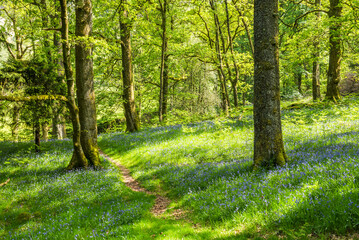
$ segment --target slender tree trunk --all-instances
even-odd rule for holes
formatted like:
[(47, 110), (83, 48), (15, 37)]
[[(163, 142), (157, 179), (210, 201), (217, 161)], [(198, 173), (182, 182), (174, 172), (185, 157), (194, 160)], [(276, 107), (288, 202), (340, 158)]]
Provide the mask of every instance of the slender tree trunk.
[[(320, 65), (319, 60), (320, 56), (320, 52), (319, 39), (318, 41), (319, 36), (316, 36), (316, 40), (315, 38), (313, 43), (314, 51), (314, 55), (313, 53), (314, 60), (312, 68), (312, 91), (313, 101), (316, 101), (321, 99), (320, 88)], [(319, 11), (316, 14), (316, 19), (319, 24), (321, 16), (320, 12)], [(316, 0), (315, 3), (318, 9), (321, 5), (321, 0)]]
[(296, 72), (297, 83), (298, 91), (301, 95), (302, 93), (302, 73), (300, 69), (299, 69), (297, 73)]
[(99, 155), (97, 140), (97, 125), (94, 87), (93, 74), (92, 46), (89, 40), (92, 30), (92, 4), (91, 0), (76, 0), (76, 37), (80, 38), (75, 47), (76, 69), (76, 81), (77, 93), (81, 131), (81, 144), (85, 155), (89, 162), (89, 164), (97, 168), (101, 166)]
[(278, 0), (255, 0), (254, 3), (254, 166), (257, 168), (264, 166), (266, 167), (274, 165), (282, 166), (286, 163), (287, 157), (284, 150), (282, 134), (280, 107), (279, 61), (278, 36)]
[(219, 79), (221, 95), (221, 98), (222, 102), (221, 102), (223, 111), (227, 117), (228, 115), (229, 117), (229, 111), (227, 99), (226, 94), (226, 90), (224, 81), (223, 76), (220, 69), (217, 70), (217, 71)]
[(235, 71), (235, 78), (231, 80), (233, 92), (234, 102), (234, 106), (237, 107), (238, 107), (238, 99), (237, 84), (239, 80), (239, 72), (237, 64), (235, 59), (234, 52), (233, 41), (230, 29), (229, 11), (228, 8), (228, 0), (225, 0), (226, 17), (227, 29), (229, 41), (230, 48), (231, 54), (232, 59)]
[[(48, 28), (49, 22), (49, 16), (47, 12), (47, 7), (46, 0), (41, 0), (42, 16), (41, 15), (42, 21), (42, 27), (45, 28), (43, 29)], [(45, 52), (50, 63), (52, 60), (52, 56), (50, 48), (49, 34), (47, 32), (44, 36), (43, 40), (43, 44)]]
[(341, 24), (340, 20), (342, 12), (342, 0), (330, 0), (330, 5), (329, 16), (330, 20), (329, 35), (329, 43), (330, 47), (329, 54), (329, 64), (327, 85), (327, 89), (326, 98), (335, 102), (341, 98), (338, 85), (340, 81), (341, 61), (342, 56), (341, 49)]
[(71, 169), (84, 167), (88, 167), (88, 162), (85, 156), (82, 148), (80, 139), (81, 133), (81, 129), (79, 117), (79, 110), (76, 104), (75, 95), (73, 73), (71, 65), (70, 47), (68, 39), (68, 28), (69, 26), (67, 10), (67, 0), (60, 0), (61, 10), (61, 20), (62, 24), (61, 31), (63, 51), (63, 59), (65, 74), (67, 81), (67, 98), (68, 100), (67, 105), (69, 109), (73, 127), (73, 141), (74, 151), (70, 162), (67, 169)]
[(167, 25), (167, 18), (168, 4), (167, 0), (163, 0), (163, 3), (159, 0), (161, 14), (162, 24), (161, 22), (162, 33), (162, 37), (161, 58), (160, 81), (160, 88), (159, 111), (159, 121), (161, 122), (166, 120), (167, 110), (168, 88), (168, 48)]
[(48, 122), (47, 124), (46, 122), (42, 124), (42, 140), (47, 142), (48, 140), (48, 135), (49, 127)]
[[(53, 106), (53, 110), (54, 114), (52, 121), (52, 137), (55, 139), (62, 139), (66, 138), (66, 124), (63, 116), (65, 113), (65, 109), (61, 103), (55, 102)], [(54, 54), (53, 62), (57, 65), (57, 74), (62, 83), (65, 83), (64, 78), (64, 67), (62, 55), (63, 55), (61, 43), (61, 37), (58, 32), (59, 31), (54, 31), (53, 36), (53, 44), (56, 50), (57, 54)], [(53, 14), (52, 21), (52, 27), (56, 28), (59, 25), (58, 20), (60, 16), (58, 14), (61, 10), (60, 6), (55, 3), (59, 0), (54, 0), (54, 4), (56, 5), (56, 12), (54, 16)], [(60, 23), (61, 26), (61, 20)]]
[(241, 18), (242, 23), (245, 29), (249, 45), (249, 46), (251, 50), (251, 52), (254, 56), (254, 46), (251, 36), (248, 25), (245, 20), (242, 12), (236, 4), (236, 2), (233, 2), (233, 3)]
[[(226, 55), (226, 43), (224, 37), (219, 20), (217, 13), (215, 11), (215, 19), (217, 23), (216, 26), (218, 28), (218, 32), (222, 43), (222, 47), (223, 57), (227, 70), (228, 74), (228, 78), (231, 83), (233, 81), (232, 77), (232, 73), (227, 56)], [(229, 110), (231, 106), (229, 97), (227, 85), (225, 84), (226, 95), (228, 106)]]
[(220, 39), (219, 41), (220, 36), (219, 27), (219, 23), (217, 15), (215, 12), (216, 10), (215, 4), (217, 4), (212, 0), (209, 1), (211, 8), (214, 13), (213, 13), (216, 30), (215, 35), (216, 33), (216, 39), (215, 43), (217, 56), (218, 64), (219, 72), (218, 70), (219, 80), (221, 85), (222, 97), (222, 106), (223, 110), (227, 117), (228, 115), (229, 117), (229, 108), (228, 93), (226, 83), (226, 77), (224, 71), (222, 57), (222, 52), (220, 46)]
[(139, 120), (136, 111), (133, 75), (132, 63), (131, 40), (131, 29), (130, 20), (128, 16), (128, 12), (125, 5), (127, 1), (123, 0), (122, 5), (122, 15), (120, 18), (121, 42), (122, 56), (122, 65), (123, 71), (122, 69), (123, 89), (123, 98), (127, 129), (128, 133), (129, 132), (139, 131)]
[(38, 118), (35, 118), (34, 129), (34, 134), (35, 148), (35, 152), (40, 152), (40, 142), (41, 136), (40, 132), (41, 130), (39, 120)]
[(18, 131), (20, 115), (20, 109), (16, 102), (13, 108), (13, 112), (11, 128), (12, 137), (15, 142), (18, 142)]

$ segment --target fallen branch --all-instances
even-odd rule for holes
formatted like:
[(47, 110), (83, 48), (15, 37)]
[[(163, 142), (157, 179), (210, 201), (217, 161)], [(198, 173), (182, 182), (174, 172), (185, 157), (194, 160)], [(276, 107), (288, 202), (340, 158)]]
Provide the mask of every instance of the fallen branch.
[(3, 183), (0, 184), (0, 188), (1, 187), (9, 183), (10, 182), (10, 178), (8, 179)]

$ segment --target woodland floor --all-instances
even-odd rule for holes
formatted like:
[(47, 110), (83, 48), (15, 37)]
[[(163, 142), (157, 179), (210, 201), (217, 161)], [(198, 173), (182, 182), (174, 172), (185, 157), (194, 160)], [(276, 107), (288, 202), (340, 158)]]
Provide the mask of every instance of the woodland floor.
[(252, 168), (253, 132), (251, 112), (228, 119), (223, 118), (195, 123), (148, 128), (136, 133), (110, 133), (99, 136), (99, 144), (102, 150), (103, 170), (86, 170), (64, 171), (72, 154), (72, 144), (69, 140), (43, 142), (41, 153), (34, 153), (32, 142), (0, 142), (0, 239), (53, 239), (57, 240), (80, 239), (194, 239), (359, 239), (359, 97), (353, 97), (337, 105), (301, 103), (291, 104), (284, 107), (282, 118), (285, 148), (290, 160), (285, 167), (253, 172)]
[(126, 185), (128, 187), (133, 191), (146, 193), (146, 194), (155, 196), (155, 202), (151, 210), (151, 212), (154, 216), (159, 217), (166, 211), (171, 202), (171, 200), (163, 195), (163, 193), (161, 194), (162, 191), (159, 189), (155, 192), (151, 192), (140, 186), (140, 183), (133, 178), (130, 173), (129, 169), (119, 163), (111, 158), (100, 150), (100, 154), (109, 161), (115, 165), (119, 168), (122, 176), (123, 181)]

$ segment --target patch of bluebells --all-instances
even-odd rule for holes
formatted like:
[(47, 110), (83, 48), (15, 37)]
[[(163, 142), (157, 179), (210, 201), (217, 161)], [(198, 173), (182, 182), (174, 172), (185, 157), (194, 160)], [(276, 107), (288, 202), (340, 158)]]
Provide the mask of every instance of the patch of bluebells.
[[(252, 153), (253, 129), (237, 123), (204, 123), (203, 132), (200, 124), (183, 127), (175, 126), (173, 130), (167, 126), (151, 130), (149, 139), (143, 138), (142, 143), (144, 147), (127, 152), (123, 156), (135, 161), (132, 169), (136, 177), (143, 181), (157, 177), (161, 180), (172, 196), (182, 199), (183, 206), (194, 212), (191, 216), (204, 221), (215, 221), (231, 219), (238, 222), (249, 221), (253, 224), (265, 225), (275, 227), (285, 223), (293, 228), (308, 224), (317, 232), (334, 231), (352, 229), (359, 224), (359, 190), (354, 184), (355, 177), (359, 175), (359, 118), (353, 108), (343, 106), (342, 118), (337, 117), (327, 121), (313, 121), (302, 124), (284, 120), (283, 129), (285, 147), (290, 161), (285, 167), (255, 172), (250, 171)], [(105, 138), (109, 145), (115, 148), (127, 140), (132, 141), (133, 135), (113, 135)], [(195, 148), (202, 147), (204, 154)], [(288, 111), (283, 111), (285, 119)], [(170, 137), (165, 137), (167, 130)], [(145, 133), (137, 133), (145, 137)], [(235, 152), (231, 156), (230, 151)], [(114, 141), (120, 138), (119, 142)]]
[[(57, 141), (44, 144), (47, 151), (37, 154), (23, 150), (21, 146), (12, 153), (1, 156), (0, 165), (0, 174), (12, 179), (7, 187), (0, 189), (0, 195), (6, 198), (0, 198), (0, 205), (5, 204), (12, 207), (3, 214), (0, 220), (0, 226), (6, 226), (0, 230), (0, 239), (6, 239), (105, 239), (110, 237), (115, 238), (128, 235), (129, 226), (142, 217), (152, 206), (152, 199), (143, 194), (130, 191), (120, 180), (119, 171), (105, 160), (103, 169), (99, 171), (91, 170), (64, 171), (65, 166), (71, 158), (72, 146), (70, 141)], [(13, 160), (21, 157), (29, 161), (13, 163)], [(20, 213), (25, 213), (26, 219), (19, 220)], [(0, 144), (0, 148), (4, 145)]]

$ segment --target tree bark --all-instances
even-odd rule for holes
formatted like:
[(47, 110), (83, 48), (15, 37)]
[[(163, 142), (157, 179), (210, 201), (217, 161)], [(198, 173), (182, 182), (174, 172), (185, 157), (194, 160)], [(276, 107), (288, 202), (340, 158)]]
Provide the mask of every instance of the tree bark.
[(161, 53), (161, 58), (160, 81), (160, 87), (159, 110), (159, 121), (161, 122), (166, 120), (167, 111), (168, 89), (168, 48), (167, 25), (167, 18), (168, 4), (167, 0), (163, 1), (159, 0), (161, 15), (162, 40)]
[(88, 162), (85, 156), (82, 148), (80, 139), (81, 135), (81, 129), (79, 117), (79, 110), (76, 104), (75, 95), (73, 73), (71, 65), (70, 47), (68, 39), (68, 30), (69, 26), (67, 8), (67, 0), (60, 0), (61, 10), (61, 23), (62, 21), (61, 34), (63, 51), (63, 59), (65, 74), (67, 82), (67, 99), (68, 97), (67, 105), (69, 109), (73, 127), (73, 142), (74, 150), (71, 161), (67, 167), (67, 169), (72, 169), (77, 168), (88, 167)]
[(330, 5), (329, 16), (330, 20), (329, 35), (329, 43), (330, 47), (329, 54), (329, 64), (327, 85), (327, 89), (326, 98), (335, 102), (341, 98), (338, 85), (340, 81), (341, 75), (340, 77), (341, 65), (340, 67), (342, 55), (341, 48), (341, 25), (340, 20), (342, 12), (341, 0), (330, 0)]
[(278, 29), (278, 0), (255, 0), (254, 3), (254, 164), (255, 168), (272, 166), (277, 165), (281, 166), (285, 165), (287, 158), (284, 149), (282, 134), (280, 106), (279, 62)]
[[(316, 38), (313, 43), (314, 51), (313, 57), (314, 59), (312, 69), (312, 91), (313, 101), (316, 101), (321, 99), (320, 86), (320, 62), (319, 64), (320, 53), (319, 36), (316, 36)], [(316, 14), (316, 20), (318, 24), (320, 22), (321, 14), (322, 13), (318, 12)], [(321, 0), (315, 0), (315, 4), (318, 9), (321, 5)]]
[(48, 140), (48, 136), (49, 126), (47, 122), (46, 122), (42, 124), (42, 140), (47, 142)]
[[(66, 138), (66, 124), (63, 116), (65, 113), (65, 109), (62, 104), (58, 103), (54, 103), (53, 107), (54, 111), (53, 121), (52, 128), (53, 128), (52, 135), (53, 139), (62, 139)], [(63, 55), (61, 43), (61, 37), (58, 32), (59, 31), (54, 31), (53, 36), (53, 44), (56, 50), (57, 54), (54, 55), (54, 60), (53, 60), (57, 67), (57, 74), (62, 83), (64, 83), (64, 69), (63, 58), (59, 56)], [(55, 7), (56, 11), (55, 15), (52, 18), (52, 27), (55, 28), (59, 26), (58, 19), (61, 17), (57, 14), (61, 11), (60, 5), (55, 4), (59, 0), (54, 0)], [(61, 27), (61, 20), (60, 25)]]
[(234, 102), (234, 106), (237, 107), (238, 107), (238, 99), (237, 84), (239, 80), (239, 72), (237, 64), (235, 59), (234, 52), (233, 41), (230, 29), (229, 11), (228, 8), (228, 0), (225, 0), (226, 19), (228, 36), (229, 40), (231, 55), (235, 71), (235, 78), (231, 80), (233, 92)]
[(40, 142), (41, 142), (40, 140), (41, 136), (40, 131), (41, 131), (40, 127), (40, 123), (39, 123), (38, 119), (36, 119), (34, 125), (34, 134), (35, 140), (34, 138), (35, 144), (35, 152), (40, 152)]
[(101, 166), (99, 155), (97, 140), (97, 123), (96, 114), (95, 97), (93, 75), (93, 70), (92, 47), (89, 40), (92, 30), (92, 4), (91, 0), (76, 0), (76, 37), (79, 39), (75, 47), (76, 69), (76, 81), (77, 93), (81, 131), (81, 144), (85, 155), (88, 160), (90, 165), (96, 168)]
[(132, 63), (131, 38), (131, 27), (130, 20), (128, 16), (128, 12), (125, 5), (127, 1), (123, 0), (122, 5), (122, 16), (120, 16), (121, 45), (122, 55), (122, 64), (123, 94), (123, 101), (125, 113), (127, 130), (126, 131), (130, 132), (134, 132), (139, 130), (140, 126), (139, 121), (136, 110), (134, 89), (134, 85)]
[(219, 71), (218, 70), (220, 85), (221, 83), (222, 97), (222, 106), (223, 110), (227, 117), (228, 115), (229, 117), (229, 108), (228, 93), (226, 83), (226, 77), (224, 71), (222, 57), (222, 53), (220, 45), (220, 39), (219, 22), (217, 14), (215, 13), (216, 9), (215, 3), (213, 0), (209, 0), (209, 3), (211, 8), (213, 12), (214, 21), (216, 30), (215, 29), (216, 39), (215, 43), (217, 56), (218, 63), (218, 67)]
[(299, 68), (297, 74), (296, 72), (297, 84), (298, 91), (301, 95), (302, 93), (302, 73), (300, 69)]
[(13, 108), (13, 112), (11, 128), (12, 137), (15, 142), (18, 142), (18, 131), (19, 123), (20, 113), (20, 109), (16, 102)]

